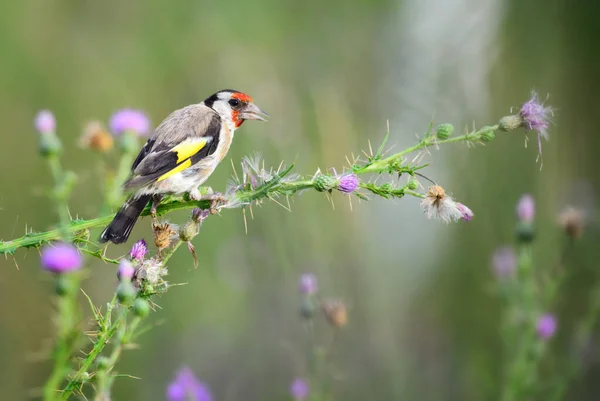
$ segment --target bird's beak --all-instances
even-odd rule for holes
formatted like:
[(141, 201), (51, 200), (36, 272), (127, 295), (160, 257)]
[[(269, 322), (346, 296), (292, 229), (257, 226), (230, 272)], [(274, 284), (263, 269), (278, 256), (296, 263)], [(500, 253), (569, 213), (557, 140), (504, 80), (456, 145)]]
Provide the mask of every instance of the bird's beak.
[(268, 114), (263, 111), (257, 106), (253, 103), (249, 103), (243, 110), (240, 114), (240, 119), (250, 120), (254, 120), (267, 121), (265, 117), (268, 117)]

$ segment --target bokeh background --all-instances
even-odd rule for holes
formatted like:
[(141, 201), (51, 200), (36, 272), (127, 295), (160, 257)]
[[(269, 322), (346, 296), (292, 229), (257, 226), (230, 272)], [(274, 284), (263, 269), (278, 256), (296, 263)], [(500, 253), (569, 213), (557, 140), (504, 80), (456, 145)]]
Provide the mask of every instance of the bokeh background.
[[(180, 251), (169, 265), (170, 281), (189, 283), (172, 289), (158, 301), (162, 309), (150, 318), (155, 327), (139, 339), (140, 348), (126, 353), (117, 368), (142, 380), (118, 379), (114, 400), (162, 400), (168, 383), (179, 368), (187, 364), (212, 388), (218, 400), (289, 400), (288, 385), (294, 377), (306, 375), (306, 336), (298, 315), (297, 281), (300, 273), (311, 272), (319, 277), (321, 295), (342, 298), (350, 306), (349, 323), (337, 337), (331, 359), (336, 372), (332, 391), (339, 400), (477, 400), (493, 398), (501, 386), (500, 302), (493, 293), (490, 254), (495, 248), (513, 240), (515, 202), (523, 192), (536, 196), (538, 237), (535, 247), (536, 265), (549, 266), (557, 259), (562, 237), (556, 225), (556, 214), (566, 202), (583, 202), (594, 207), (593, 191), (600, 183), (597, 158), (600, 147), (597, 118), (600, 108), (599, 3), (592, 1), (500, 0), (206, 1), (187, 0), (75, 1), (24, 0), (3, 3), (0, 15), (0, 120), (2, 124), (0, 154), (0, 238), (20, 236), (28, 226), (41, 231), (57, 221), (46, 194), (52, 179), (37, 151), (38, 139), (31, 122), (38, 109), (49, 108), (57, 115), (59, 135), (66, 147), (64, 166), (77, 172), (80, 180), (70, 203), (72, 214), (93, 218), (101, 199), (103, 170), (117, 159), (116, 153), (105, 157), (77, 146), (84, 123), (92, 119), (106, 120), (115, 109), (128, 106), (146, 110), (156, 125), (174, 109), (200, 101), (218, 89), (233, 88), (249, 93), (272, 117), (268, 124), (248, 123), (239, 131), (229, 157), (208, 182), (216, 191), (223, 190), (232, 171), (229, 159), (238, 165), (242, 157), (259, 149), (268, 164), (296, 161), (296, 171), (307, 174), (330, 167), (343, 168), (346, 156), (380, 142), (389, 119), (392, 145), (407, 146), (433, 121), (454, 123), (458, 127), (491, 124), (527, 99), (532, 88), (557, 109), (541, 172), (533, 145), (525, 148), (523, 131), (500, 135), (489, 146), (470, 148), (458, 144), (431, 151), (427, 173), (475, 211), (476, 218), (468, 224), (445, 225), (424, 219), (416, 200), (355, 202), (335, 193), (335, 209), (321, 193), (306, 193), (294, 200), (291, 213), (271, 202), (255, 209), (246, 234), (241, 210), (232, 210), (207, 220), (195, 242), (202, 263), (194, 270), (190, 254)], [(39, 269), (37, 254), (19, 252), (14, 259), (0, 260), (0, 387), (3, 400), (34, 399), (51, 366), (40, 357), (52, 333), (52, 280)], [(591, 231), (578, 244), (570, 266), (575, 270), (556, 309), (561, 313), (560, 332), (586, 310), (586, 292), (598, 266), (597, 232)], [(98, 306), (109, 300), (116, 284), (114, 267), (93, 260), (84, 288)], [(591, 352), (585, 373), (574, 384), (568, 399), (597, 400), (599, 365)], [(328, 342), (332, 333), (322, 318), (315, 329), (321, 341)], [(139, 224), (132, 238), (151, 237), (147, 218)], [(553, 343), (557, 353), (568, 352), (568, 340)], [(126, 247), (112, 248), (111, 255), (124, 254)], [(183, 221), (186, 215), (173, 215), (173, 221)]]

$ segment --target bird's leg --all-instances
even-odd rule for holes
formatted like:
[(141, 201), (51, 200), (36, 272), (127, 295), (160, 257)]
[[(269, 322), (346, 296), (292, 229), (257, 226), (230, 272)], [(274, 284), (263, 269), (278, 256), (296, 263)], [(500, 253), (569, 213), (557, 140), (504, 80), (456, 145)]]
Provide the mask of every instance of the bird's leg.
[(207, 195), (202, 196), (200, 192), (197, 188), (189, 192), (190, 199), (197, 201), (203, 200), (204, 201), (208, 201), (210, 204), (210, 208), (211, 214), (215, 214), (217, 211), (217, 206), (220, 204), (226, 203), (227, 199), (220, 193), (214, 193), (210, 187)]
[(191, 200), (196, 201), (200, 201), (202, 198), (202, 196), (198, 188), (196, 188), (189, 192), (189, 196)]
[(151, 216), (154, 222), (157, 223), (157, 208), (159, 205), (162, 199), (162, 195), (157, 194), (152, 196), (152, 202), (151, 211), (150, 209)]

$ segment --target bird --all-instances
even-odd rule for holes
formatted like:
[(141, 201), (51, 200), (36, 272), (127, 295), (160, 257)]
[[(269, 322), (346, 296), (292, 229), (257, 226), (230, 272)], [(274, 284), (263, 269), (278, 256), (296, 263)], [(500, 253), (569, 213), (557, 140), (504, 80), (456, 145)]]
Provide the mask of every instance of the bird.
[(235, 131), (247, 120), (255, 120), (266, 121), (267, 114), (254, 104), (252, 97), (240, 91), (225, 88), (213, 94), (200, 103), (187, 106), (173, 112), (161, 122), (147, 141), (132, 164), (130, 176), (123, 185), (123, 189), (131, 194), (110, 223), (100, 235), (100, 243), (111, 242), (117, 244), (126, 242), (140, 215), (151, 199), (153, 199), (152, 214), (155, 215), (156, 207), (163, 195), (175, 195), (188, 194), (192, 200), (201, 200), (201, 195), (198, 187), (206, 181), (226, 155), (232, 143)]

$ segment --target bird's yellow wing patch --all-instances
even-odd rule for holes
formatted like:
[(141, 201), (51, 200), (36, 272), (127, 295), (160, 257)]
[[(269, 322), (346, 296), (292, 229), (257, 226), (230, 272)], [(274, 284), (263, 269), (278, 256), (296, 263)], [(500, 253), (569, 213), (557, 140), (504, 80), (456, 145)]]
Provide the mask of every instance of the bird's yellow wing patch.
[[(176, 146), (170, 151), (177, 153), (177, 163), (181, 163), (200, 151), (207, 144), (208, 140), (207, 138), (194, 138), (192, 139), (187, 139), (182, 142)], [(180, 167), (177, 165), (176, 169)], [(171, 171), (168, 173), (166, 174), (171, 174)]]
[(186, 169), (192, 165), (192, 161), (188, 158), (189, 159), (185, 161), (166, 173), (160, 176), (157, 180), (157, 182), (163, 181), (164, 180)]

